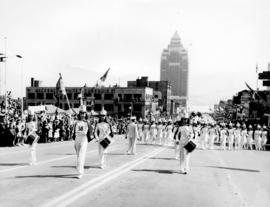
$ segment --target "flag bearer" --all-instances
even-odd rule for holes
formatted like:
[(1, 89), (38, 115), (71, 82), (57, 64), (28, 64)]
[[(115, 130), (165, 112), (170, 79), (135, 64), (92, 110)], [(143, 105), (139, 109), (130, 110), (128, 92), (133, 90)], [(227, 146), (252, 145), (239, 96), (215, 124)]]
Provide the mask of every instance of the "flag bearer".
[(77, 166), (76, 168), (78, 172), (78, 177), (79, 179), (82, 178), (84, 171), (84, 166), (87, 148), (88, 140), (92, 139), (91, 138), (92, 130), (92, 126), (91, 128), (90, 123), (87, 122), (87, 115), (86, 106), (82, 105), (81, 104), (79, 111), (78, 119), (74, 124), (74, 128), (73, 137), (75, 138), (74, 147), (76, 152), (77, 158)]

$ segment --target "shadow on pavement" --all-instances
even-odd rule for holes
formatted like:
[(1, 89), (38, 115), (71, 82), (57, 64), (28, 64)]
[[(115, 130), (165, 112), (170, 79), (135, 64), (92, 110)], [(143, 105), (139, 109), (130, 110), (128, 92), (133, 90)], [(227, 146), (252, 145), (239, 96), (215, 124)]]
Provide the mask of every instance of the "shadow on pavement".
[(74, 153), (47, 153), (47, 155), (77, 155)]
[(128, 155), (125, 153), (105, 153), (105, 155)]
[(57, 168), (76, 168), (76, 166), (52, 166), (50, 167)]
[(29, 165), (29, 163), (0, 163), (0, 166), (24, 166)]
[(70, 178), (68, 179), (73, 178), (77, 178), (77, 174), (66, 174), (62, 175), (37, 175), (21, 176), (15, 176), (15, 178)]
[(152, 172), (164, 174), (169, 174), (178, 173), (178, 174), (181, 172), (174, 170), (170, 170), (156, 169), (134, 169), (131, 171), (142, 172)]
[(151, 157), (147, 159), (155, 159), (168, 160), (174, 160), (175, 161), (177, 159), (173, 158), (169, 158), (157, 157)]
[(234, 168), (228, 167), (214, 166), (206, 166), (204, 167), (215, 168), (221, 169), (232, 170), (238, 171), (253, 172), (261, 172), (258, 170), (247, 169), (239, 168)]

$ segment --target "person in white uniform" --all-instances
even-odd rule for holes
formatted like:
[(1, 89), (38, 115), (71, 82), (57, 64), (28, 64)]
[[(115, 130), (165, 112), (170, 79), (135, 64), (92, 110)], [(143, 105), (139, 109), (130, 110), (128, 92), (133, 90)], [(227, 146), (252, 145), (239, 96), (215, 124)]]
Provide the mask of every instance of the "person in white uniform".
[(237, 123), (236, 126), (236, 128), (234, 132), (235, 138), (235, 142), (234, 140), (235, 144), (235, 150), (239, 150), (240, 149), (241, 141), (241, 130), (240, 125), (241, 127), (240, 123)]
[(156, 144), (162, 145), (163, 130), (163, 126), (161, 120), (159, 120), (157, 126), (157, 137)]
[(150, 127), (148, 121), (146, 120), (144, 121), (143, 130), (143, 142), (144, 144), (148, 144), (149, 140), (150, 132), (149, 131)]
[(189, 166), (190, 154), (184, 147), (191, 139), (192, 137), (192, 131), (190, 127), (188, 125), (189, 120), (186, 118), (182, 118), (182, 122), (183, 126), (179, 128), (181, 129), (177, 132), (181, 134), (177, 136), (180, 136), (179, 145), (179, 151), (180, 169), (180, 173), (186, 174), (189, 172), (190, 168)]
[(261, 150), (261, 148), (262, 136), (261, 138), (262, 134), (261, 127), (258, 123), (257, 128), (254, 132), (254, 136), (255, 148), (257, 150)]
[(142, 118), (139, 119), (138, 128), (138, 132), (139, 136), (138, 141), (141, 142), (143, 141), (143, 127)]
[(254, 133), (252, 125), (249, 125), (248, 129), (247, 142), (247, 149), (253, 150), (253, 142), (254, 144), (253, 135)]
[(28, 122), (26, 124), (26, 134), (27, 138), (29, 136), (36, 137), (36, 138), (30, 145), (29, 143), (30, 151), (30, 161), (29, 165), (35, 165), (37, 161), (36, 152), (37, 143), (38, 139), (37, 130), (38, 132), (38, 126), (36, 121), (35, 120), (35, 113), (33, 111), (29, 111), (28, 120)]
[(226, 123), (221, 123), (220, 134), (220, 148), (221, 150), (225, 150), (227, 149), (226, 145), (227, 141), (227, 130), (225, 124)]
[(77, 164), (76, 168), (78, 172), (78, 178), (81, 179), (84, 173), (84, 167), (86, 154), (88, 142), (91, 138), (92, 130), (92, 128), (90, 124), (87, 120), (87, 115), (86, 106), (82, 105), (81, 104), (79, 111), (78, 118), (79, 119), (75, 121), (74, 126), (73, 136), (75, 140), (74, 145), (77, 157)]
[(107, 112), (104, 110), (103, 110), (100, 112), (99, 123), (97, 123), (95, 130), (95, 137), (98, 141), (98, 147), (100, 162), (100, 167), (102, 170), (105, 166), (105, 153), (106, 153), (108, 148), (104, 149), (100, 142), (106, 138), (109, 138), (111, 132), (110, 127), (110, 125), (106, 122), (106, 118)]
[(138, 131), (138, 127), (136, 123), (135, 124), (136, 118), (137, 117), (131, 117), (131, 121), (127, 127), (127, 133), (128, 143), (128, 147), (127, 154), (130, 154), (135, 155), (136, 153), (136, 144), (138, 136), (139, 136)]
[(262, 150), (266, 150), (267, 139), (268, 131), (266, 125), (263, 125), (262, 132), (262, 145), (261, 143), (262, 147)]
[(247, 129), (245, 124), (242, 125), (241, 138), (241, 149), (247, 149), (247, 140), (248, 134)]
[(232, 123), (229, 123), (228, 130), (228, 150), (233, 150), (234, 139), (235, 135), (233, 125)]

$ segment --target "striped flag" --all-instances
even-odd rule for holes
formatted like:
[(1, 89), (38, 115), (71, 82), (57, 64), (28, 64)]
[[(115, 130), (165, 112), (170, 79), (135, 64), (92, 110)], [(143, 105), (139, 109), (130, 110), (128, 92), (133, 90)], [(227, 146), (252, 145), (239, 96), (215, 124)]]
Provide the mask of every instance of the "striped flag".
[(67, 95), (63, 82), (63, 80), (60, 72), (59, 74), (60, 76), (56, 84), (56, 95), (58, 96), (63, 95)]
[(100, 79), (103, 83), (105, 80), (106, 80), (108, 72), (109, 72), (110, 68), (108, 68), (108, 69), (105, 73)]

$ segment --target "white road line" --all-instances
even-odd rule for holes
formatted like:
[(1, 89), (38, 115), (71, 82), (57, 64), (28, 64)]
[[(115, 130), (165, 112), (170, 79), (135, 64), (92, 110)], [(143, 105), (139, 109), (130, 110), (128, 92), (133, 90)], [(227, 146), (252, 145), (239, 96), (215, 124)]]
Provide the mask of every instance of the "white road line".
[[(37, 162), (35, 166), (38, 165), (46, 164), (47, 163), (61, 160), (73, 157), (76, 157), (76, 155), (71, 155), (67, 156), (58, 158), (50, 159), (51, 160), (46, 160), (38, 162)], [(14, 167), (6, 169), (0, 170), (0, 173), (6, 172), (14, 170), (28, 167), (29, 169), (29, 165), (24, 165), (22, 166)], [(97, 149), (89, 151), (85, 154), (94, 153), (92, 152), (97, 152)], [(123, 146), (121, 145), (114, 145), (118, 147), (113, 148), (113, 150), (115, 150)]]
[(84, 184), (62, 195), (47, 203), (43, 205), (43, 207), (60, 206), (58, 207), (66, 206), (72, 203), (88, 193), (93, 190), (104, 184), (121, 175), (129, 171), (129, 170), (142, 163), (148, 158), (157, 154), (166, 149), (164, 148), (159, 148), (133, 161), (127, 163), (107, 173), (87, 182)]

